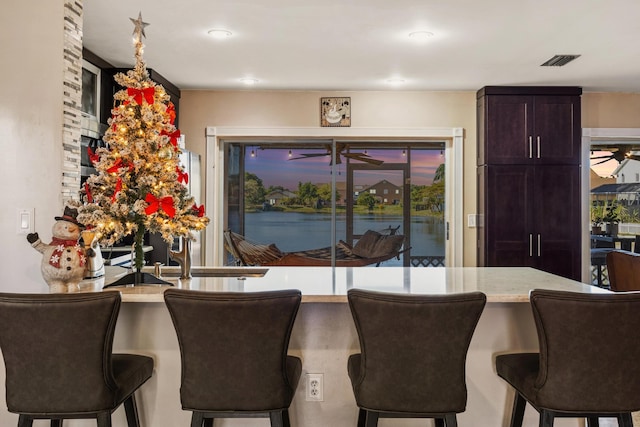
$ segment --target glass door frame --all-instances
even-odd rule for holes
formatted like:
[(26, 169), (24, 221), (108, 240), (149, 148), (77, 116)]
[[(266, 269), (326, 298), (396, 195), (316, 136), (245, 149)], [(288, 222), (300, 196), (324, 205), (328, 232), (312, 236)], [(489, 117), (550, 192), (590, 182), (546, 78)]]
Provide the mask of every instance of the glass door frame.
[(212, 222), (205, 228), (204, 239), (205, 266), (223, 266), (224, 199), (225, 141), (249, 139), (262, 140), (290, 138), (297, 139), (333, 139), (338, 140), (354, 138), (361, 140), (399, 141), (404, 140), (419, 141), (436, 139), (445, 141), (446, 186), (445, 219), (447, 230), (447, 246), (446, 251), (447, 267), (460, 267), (464, 266), (463, 251), (464, 216), (463, 211), (464, 187), (463, 177), (464, 157), (464, 128), (358, 128), (277, 128), (218, 127), (210, 126), (206, 128), (205, 189), (205, 205)]
[[(402, 199), (403, 207), (403, 222), (402, 227), (405, 238), (404, 247), (410, 248), (411, 237), (410, 214), (411, 205), (410, 200), (410, 154), (411, 150), (407, 149), (407, 163), (386, 163), (380, 166), (376, 166), (358, 163), (347, 163), (347, 181), (346, 188), (349, 195), (354, 194), (354, 179), (353, 175), (355, 171), (379, 171), (390, 170), (402, 172), (402, 189), (403, 195)], [(354, 235), (353, 229), (354, 223), (354, 202), (353, 197), (348, 197), (346, 205), (346, 231), (347, 243), (352, 244), (354, 240), (360, 238), (362, 235)], [(410, 249), (402, 253), (403, 266), (410, 267)]]

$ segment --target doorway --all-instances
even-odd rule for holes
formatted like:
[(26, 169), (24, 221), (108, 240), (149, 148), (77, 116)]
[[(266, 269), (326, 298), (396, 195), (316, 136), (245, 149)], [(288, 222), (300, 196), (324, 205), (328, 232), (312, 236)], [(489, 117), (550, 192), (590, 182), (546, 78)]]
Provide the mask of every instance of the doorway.
[[(411, 231), (410, 220), (411, 201), (410, 196), (410, 159), (407, 163), (385, 164), (378, 166), (363, 164), (349, 164), (347, 168), (347, 193), (354, 196), (347, 199), (346, 208), (346, 234), (347, 242), (352, 246), (370, 229), (384, 234), (404, 236), (404, 250), (399, 261), (402, 266), (410, 266)], [(386, 215), (380, 215), (385, 209), (392, 212)], [(364, 183), (376, 183), (371, 186)], [(377, 215), (375, 209), (379, 211)]]

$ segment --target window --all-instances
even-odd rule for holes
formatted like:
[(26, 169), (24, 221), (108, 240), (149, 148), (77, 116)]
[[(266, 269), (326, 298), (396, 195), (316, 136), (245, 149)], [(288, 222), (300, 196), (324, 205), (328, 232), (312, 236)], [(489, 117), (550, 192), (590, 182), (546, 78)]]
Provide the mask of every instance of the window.
[(371, 194), (376, 194), (376, 189), (370, 189), (369, 192)]

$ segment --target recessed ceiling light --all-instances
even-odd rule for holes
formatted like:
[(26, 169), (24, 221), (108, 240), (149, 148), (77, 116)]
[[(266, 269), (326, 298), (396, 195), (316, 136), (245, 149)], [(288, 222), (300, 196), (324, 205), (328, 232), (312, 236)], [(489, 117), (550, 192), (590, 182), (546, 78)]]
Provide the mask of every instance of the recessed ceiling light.
[(233, 34), (230, 31), (222, 29), (212, 29), (208, 31), (208, 35), (214, 38), (220, 39), (224, 39), (229, 37)]
[(390, 78), (392, 79), (387, 79), (387, 83), (394, 86), (397, 86), (402, 84), (405, 83), (405, 80), (400, 78)]
[(408, 37), (414, 40), (426, 40), (434, 36), (434, 33), (427, 31), (417, 31), (409, 33)]
[(241, 82), (246, 85), (253, 85), (257, 83), (258, 81), (257, 79), (253, 78), (241, 78), (240, 81)]

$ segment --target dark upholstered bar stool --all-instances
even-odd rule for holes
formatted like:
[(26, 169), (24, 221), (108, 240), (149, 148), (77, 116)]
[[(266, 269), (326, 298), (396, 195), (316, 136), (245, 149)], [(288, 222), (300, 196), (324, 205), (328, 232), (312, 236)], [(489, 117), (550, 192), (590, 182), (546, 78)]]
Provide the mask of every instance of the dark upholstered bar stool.
[(498, 375), (508, 382), (516, 391), (511, 421), (511, 427), (521, 426), (527, 401), (540, 413), (540, 427), (552, 427), (556, 417), (574, 417), (586, 418), (590, 427), (598, 426), (598, 417), (616, 417), (620, 426), (632, 427), (631, 413), (640, 409), (640, 347), (637, 342), (637, 334), (640, 329), (640, 294), (591, 294), (545, 290), (533, 290), (530, 298), (539, 339), (540, 353), (505, 354), (496, 357), (496, 367)]
[(129, 427), (139, 427), (138, 416), (134, 393), (153, 373), (153, 360), (148, 356), (125, 354), (112, 354), (113, 337), (121, 302), (120, 294), (115, 292), (66, 294), (0, 294), (0, 345), (6, 366), (6, 399), (8, 411), (19, 414), (18, 427), (30, 427), (34, 419), (51, 419), (51, 426), (62, 426), (62, 419), (79, 418), (96, 418), (98, 427), (110, 427), (112, 413), (124, 402)]
[(301, 373), (302, 366), (299, 358), (286, 355), (292, 329), (301, 300), (301, 291), (291, 290), (239, 293), (206, 292), (170, 289), (163, 294), (177, 333), (182, 359), (182, 370), (180, 394), (183, 410), (192, 411), (191, 427), (212, 426), (214, 418), (240, 418), (269, 417), (272, 427), (290, 426), (288, 410), (293, 398)]
[(636, 291), (640, 290), (640, 254), (624, 251), (613, 251), (606, 254), (606, 261), (610, 284), (611, 291)]
[(352, 288), (348, 293), (348, 299), (360, 341), (361, 353), (349, 356), (348, 371), (359, 410), (358, 427), (376, 427), (379, 418), (434, 418), (438, 426), (456, 427), (457, 423), (456, 414), (465, 411), (467, 395), (465, 376), (466, 355), (476, 326), (486, 302), (486, 296), (480, 292), (446, 295), (412, 295), (375, 292)]

